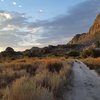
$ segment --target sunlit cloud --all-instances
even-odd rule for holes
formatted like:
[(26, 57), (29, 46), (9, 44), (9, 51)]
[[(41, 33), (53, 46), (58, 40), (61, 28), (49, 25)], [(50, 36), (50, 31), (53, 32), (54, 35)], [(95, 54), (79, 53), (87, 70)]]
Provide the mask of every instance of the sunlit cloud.
[(0, 0), (2, 2), (4, 2), (4, 0)]
[(20, 8), (22, 8), (22, 5), (17, 6)]
[(41, 9), (37, 12), (41, 13), (44, 13), (44, 10)]
[[(14, 12), (0, 11), (0, 18), (3, 17), (6, 19), (2, 20), (0, 19), (2, 21), (1, 23), (3, 24), (0, 24), (1, 29), (0, 32), (0, 41), (4, 41), (3, 45), (4, 43), (5, 45), (3, 46), (10, 45), (14, 46), (16, 43), (16, 47), (25, 47), (34, 46), (32, 45), (36, 46), (40, 46), (43, 45), (39, 42), (37, 42), (37, 40), (42, 38), (43, 39), (47, 38), (43, 36), (42, 35), (44, 31), (44, 28), (42, 26), (36, 27), (31, 27), (30, 29), (29, 25), (33, 22), (28, 22), (29, 18), (26, 17), (25, 14)], [(5, 41), (9, 41), (10, 42), (5, 42)], [(7, 36), (6, 37), (6, 38), (3, 37)]]
[(5, 12), (0, 12), (0, 21), (3, 21), (7, 19), (11, 19), (12, 17), (9, 13)]
[(13, 5), (17, 5), (17, 4), (14, 0)]
[[(44, 39), (48, 37), (42, 36), (43, 31), (44, 32), (44, 30), (43, 27), (37, 27), (35, 28), (33, 27), (32, 29), (29, 29), (27, 28), (26, 31), (24, 29), (25, 33), (22, 32), (23, 33), (22, 35), (21, 34), (16, 34), (17, 37), (20, 37), (22, 39), (22, 41), (20, 41), (18, 43), (19, 46), (33, 46), (34, 43), (34, 46), (41, 46), (42, 44), (40, 42), (37, 41), (38, 39), (41, 39), (41, 38)], [(26, 33), (26, 34), (25, 33)], [(24, 35), (23, 35), (24, 34)]]
[(1, 31), (13, 31), (18, 29), (18, 27), (13, 25), (9, 25), (8, 23), (8, 25), (0, 30)]

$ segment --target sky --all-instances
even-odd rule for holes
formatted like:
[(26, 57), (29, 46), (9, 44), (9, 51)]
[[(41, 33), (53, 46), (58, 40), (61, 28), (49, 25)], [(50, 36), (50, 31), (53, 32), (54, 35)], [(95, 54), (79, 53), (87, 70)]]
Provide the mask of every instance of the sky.
[(72, 38), (75, 34), (80, 34), (86, 32), (88, 32), (89, 29), (96, 17), (100, 12), (100, 0), (0, 0), (0, 51), (1, 51), (8, 47), (12, 47), (16, 50), (23, 50), (28, 49), (35, 46), (39, 47), (43, 47), (48, 45), (67, 44)]

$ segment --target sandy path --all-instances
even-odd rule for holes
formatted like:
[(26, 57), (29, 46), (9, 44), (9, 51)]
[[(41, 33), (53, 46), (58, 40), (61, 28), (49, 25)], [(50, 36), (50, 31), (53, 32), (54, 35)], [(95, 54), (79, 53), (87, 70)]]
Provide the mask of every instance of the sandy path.
[(73, 75), (72, 79), (71, 84), (68, 89), (65, 90), (67, 91), (65, 91), (63, 96), (64, 100), (100, 100), (100, 77), (95, 73), (97, 72), (89, 70), (87, 66), (81, 62), (79, 61), (75, 61), (73, 67), (72, 72), (73, 70), (72, 75)]

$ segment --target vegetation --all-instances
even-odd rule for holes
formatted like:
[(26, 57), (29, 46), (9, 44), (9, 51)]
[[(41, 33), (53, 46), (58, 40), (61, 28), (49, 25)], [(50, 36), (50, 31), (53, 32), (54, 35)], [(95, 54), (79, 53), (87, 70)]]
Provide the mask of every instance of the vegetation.
[(84, 50), (81, 54), (81, 57), (86, 58), (91, 57), (95, 58), (100, 57), (100, 49), (96, 48), (92, 49), (88, 49)]
[(69, 57), (78, 57), (80, 54), (80, 52), (75, 50), (72, 50), (68, 52), (67, 55)]
[(100, 48), (100, 42), (98, 41), (97, 40), (95, 44), (97, 48)]
[(81, 54), (82, 57), (85, 58), (90, 57), (88, 56), (93, 56), (93, 49), (86, 49), (88, 50), (84, 50)]
[(54, 100), (53, 95), (53, 93), (51, 92), (49, 92), (49, 90), (42, 87), (40, 87), (38, 86), (37, 88), (36, 84), (33, 79), (32, 79), (28, 77), (23, 77), (21, 78), (16, 80), (11, 87), (12, 88), (7, 88), (5, 91), (3, 99), (6, 100)]
[[(100, 56), (100, 30), (99, 32), (100, 25), (98, 24), (98, 20), (96, 20), (94, 24), (91, 28), (89, 32), (81, 34), (77, 34), (68, 44), (64, 45), (60, 45), (54, 46), (50, 45), (42, 48), (34, 47), (28, 50), (22, 51), (24, 52), (15, 52), (13, 48), (9, 47), (4, 51), (0, 53), (0, 100), (56, 100), (57, 98), (61, 99), (61, 94), (63, 87), (67, 84), (71, 70), (72, 62), (64, 59), (63, 57), (69, 58), (70, 57), (75, 57), (79, 58), (80, 57), (83, 62), (87, 64), (90, 69), (96, 69), (97, 72), (100, 73), (100, 58), (96, 58)], [(34, 57), (39, 57), (37, 58), (32, 58)]]
[(82, 59), (83, 62), (87, 64), (90, 69), (95, 69), (100, 75), (100, 58), (94, 58), (88, 57), (90, 58)]
[(71, 69), (71, 64), (73, 64), (69, 61), (65, 62), (67, 61), (63, 58), (39, 58), (41, 59), (37, 58), (22, 58), (24, 59), (10, 60), (5, 62), (5, 61), (0, 63), (1, 67), (0, 65), (0, 100), (55, 100), (56, 97), (60, 98), (61, 94), (61, 91), (65, 84), (67, 84), (67, 82)]

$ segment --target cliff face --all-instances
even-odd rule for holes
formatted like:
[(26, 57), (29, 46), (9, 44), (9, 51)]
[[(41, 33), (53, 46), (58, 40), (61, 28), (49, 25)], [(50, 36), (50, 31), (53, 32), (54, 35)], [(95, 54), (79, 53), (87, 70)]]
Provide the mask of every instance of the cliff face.
[(99, 14), (94, 22), (94, 23), (91, 27), (89, 31), (89, 32), (81, 34), (78, 34), (75, 36), (74, 37), (69, 43), (70, 44), (78, 44), (91, 45), (97, 41), (100, 40), (100, 14)]
[(98, 32), (100, 32), (100, 14), (99, 14), (96, 19), (94, 23), (90, 29), (89, 32), (90, 35), (94, 35)]

